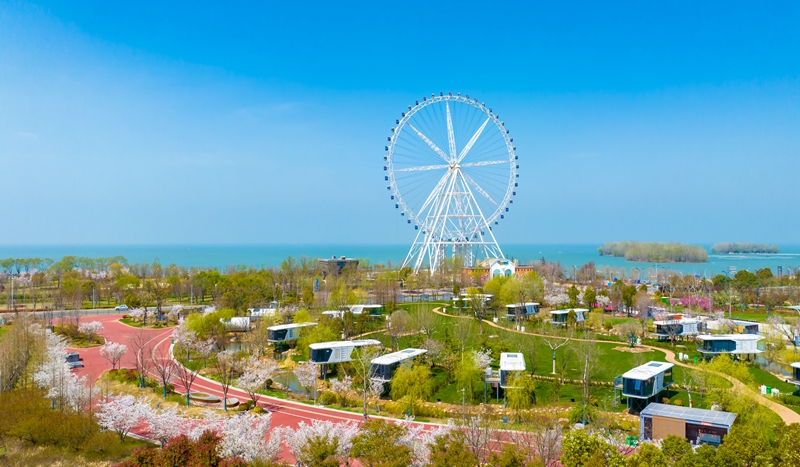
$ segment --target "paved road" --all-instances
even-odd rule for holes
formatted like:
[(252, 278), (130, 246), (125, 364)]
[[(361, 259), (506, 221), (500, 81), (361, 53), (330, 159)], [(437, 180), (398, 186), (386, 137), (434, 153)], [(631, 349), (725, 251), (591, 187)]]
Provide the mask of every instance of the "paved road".
[[(716, 372), (711, 373), (724, 378), (731, 382), (734, 388), (751, 396), (760, 404), (771, 410), (781, 417), (786, 424), (800, 423), (800, 414), (763, 396), (737, 379), (729, 375)], [(644, 345), (641, 346), (647, 348), (665, 353), (667, 361), (676, 365), (695, 370), (699, 370), (697, 367), (678, 361), (672, 351), (664, 348)], [(485, 324), (496, 328), (515, 333), (529, 335), (544, 337), (553, 337), (535, 333), (519, 331), (519, 330), (506, 328), (491, 321), (484, 320)], [(439, 308), (434, 308), (433, 311), (440, 315), (452, 318), (467, 319), (475, 319), (470, 316), (461, 316), (449, 314), (441, 312)], [(612, 344), (619, 345), (620, 342), (597, 340), (590, 340), (573, 338), (572, 341), (590, 341), (602, 344)]]

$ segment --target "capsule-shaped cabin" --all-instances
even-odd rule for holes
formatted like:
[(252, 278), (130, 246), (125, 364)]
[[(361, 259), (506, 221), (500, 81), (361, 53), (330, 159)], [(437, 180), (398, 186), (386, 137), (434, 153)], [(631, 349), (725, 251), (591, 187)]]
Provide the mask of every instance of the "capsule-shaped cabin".
[(539, 313), (540, 309), (540, 304), (535, 302), (526, 302), (522, 303), (515, 303), (506, 305), (508, 321), (515, 321), (519, 316), (519, 319), (524, 320)]
[(589, 309), (579, 308), (570, 308), (568, 309), (564, 309), (554, 310), (550, 311), (551, 317), (551, 321), (553, 325), (566, 325), (568, 322), (568, 318), (570, 311), (575, 311), (575, 322), (580, 323), (585, 321), (585, 314), (589, 312)]
[(690, 336), (695, 336), (699, 334), (699, 327), (700, 321), (696, 319), (679, 317), (672, 317), (671, 319), (659, 320), (653, 322), (655, 329), (654, 336), (661, 341), (678, 338), (683, 339)]
[(764, 352), (759, 347), (759, 342), (762, 338), (761, 336), (752, 334), (722, 334), (718, 335), (701, 335), (697, 336), (697, 350), (702, 353), (704, 357), (709, 358), (721, 354), (728, 354), (736, 356), (741, 355), (754, 355)]
[(400, 351), (387, 354), (376, 358), (371, 361), (372, 365), (372, 372), (376, 378), (380, 378), (385, 381), (391, 380), (399, 366), (407, 362), (411, 362), (416, 357), (428, 352), (424, 349), (409, 348)]
[(789, 365), (792, 369), (792, 376), (790, 380), (791, 383), (796, 384), (794, 385), (800, 387), (800, 362), (794, 362)]
[(501, 352), (499, 373), (500, 381), (500, 386), (504, 388), (506, 387), (506, 383), (508, 379), (512, 374), (525, 371), (526, 367), (524, 357), (522, 353)]
[(267, 341), (271, 343), (281, 343), (290, 342), (296, 340), (300, 337), (301, 329), (305, 327), (315, 326), (318, 323), (308, 322), (303, 323), (295, 323), (272, 326), (268, 327)]
[(647, 402), (652, 398), (656, 398), (661, 392), (669, 387), (673, 384), (673, 369), (674, 365), (672, 363), (652, 361), (630, 370), (622, 375), (622, 395), (627, 398), (627, 406), (631, 408), (631, 412), (638, 412), (647, 405)]
[(312, 344), (309, 346), (310, 352), (310, 362), (318, 364), (330, 364), (341, 363), (351, 361), (352, 353), (355, 348), (367, 346), (380, 345), (380, 341), (373, 339), (360, 339), (362, 340), (325, 342)]

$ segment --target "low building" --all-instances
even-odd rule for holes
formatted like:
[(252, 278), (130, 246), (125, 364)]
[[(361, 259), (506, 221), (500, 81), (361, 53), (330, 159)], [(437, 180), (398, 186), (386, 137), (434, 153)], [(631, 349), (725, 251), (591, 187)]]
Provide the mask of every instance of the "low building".
[(220, 318), (220, 322), (224, 325), (227, 331), (238, 332), (245, 332), (250, 330), (251, 321), (249, 317), (233, 317), (228, 319)]
[(322, 273), (323, 279), (330, 275), (335, 277), (338, 276), (344, 272), (354, 272), (358, 269), (359, 263), (359, 259), (350, 259), (343, 256), (339, 257), (334, 256), (330, 259), (318, 259), (318, 265)]
[(741, 355), (755, 355), (763, 352), (763, 349), (759, 349), (759, 342), (763, 337), (751, 334), (722, 334), (718, 335), (701, 335), (697, 336), (697, 350), (707, 358), (722, 354), (728, 354), (736, 356)]
[(728, 412), (709, 410), (656, 403), (652, 403), (640, 412), (640, 439), (654, 441), (664, 439), (670, 435), (674, 435), (688, 440), (694, 444), (707, 444), (715, 446), (719, 446), (735, 421), (737, 414)]
[(680, 317), (678, 318), (668, 319), (664, 320), (654, 321), (655, 331), (653, 334), (660, 341), (675, 339), (683, 339), (687, 337), (695, 336), (699, 334), (700, 320)]
[(309, 345), (310, 362), (318, 364), (331, 364), (347, 362), (351, 361), (352, 353), (354, 349), (366, 346), (381, 346), (380, 341), (373, 339), (361, 339), (361, 340), (314, 343)]
[(672, 363), (652, 361), (630, 370), (622, 375), (622, 395), (627, 398), (627, 404), (632, 413), (640, 411), (652, 399), (657, 398), (659, 394), (673, 384), (673, 369), (674, 365)]
[(800, 389), (800, 362), (795, 362), (790, 364), (790, 366), (792, 369), (792, 376), (790, 380), (791, 384), (792, 383)]
[(497, 276), (511, 276), (515, 275), (516, 265), (513, 261), (508, 260), (504, 259), (496, 259), (490, 263), (489, 267), (489, 271), (490, 279)]
[(524, 303), (515, 303), (506, 305), (508, 321), (514, 321), (519, 317), (522, 321), (539, 313), (540, 309), (540, 304), (535, 302), (526, 302)]
[(500, 386), (505, 388), (508, 377), (512, 374), (525, 371), (526, 367), (525, 360), (522, 353), (518, 353), (502, 352), (500, 359), (500, 366), (499, 370)]
[(568, 321), (568, 317), (571, 310), (575, 312), (575, 319), (576, 323), (580, 323), (585, 321), (586, 317), (585, 315), (590, 312), (588, 309), (580, 308), (572, 308), (566, 309), (554, 310), (550, 311), (551, 317), (551, 322), (555, 325), (566, 325)]
[(387, 381), (391, 380), (399, 366), (407, 362), (411, 361), (416, 357), (428, 352), (424, 349), (410, 348), (384, 355), (371, 360), (374, 377)]
[(300, 338), (301, 329), (305, 327), (316, 326), (317, 323), (311, 322), (306, 322), (304, 323), (295, 323), (272, 326), (268, 327), (267, 341), (274, 344), (292, 342)]

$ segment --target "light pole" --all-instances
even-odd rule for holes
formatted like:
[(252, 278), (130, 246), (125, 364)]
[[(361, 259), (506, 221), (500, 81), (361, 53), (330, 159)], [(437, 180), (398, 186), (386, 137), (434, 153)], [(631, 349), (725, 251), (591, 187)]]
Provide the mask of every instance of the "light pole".
[(729, 320), (731, 317), (731, 298), (729, 288), (729, 271), (723, 270), (721, 271), (726, 274), (726, 294), (728, 295), (729, 303)]

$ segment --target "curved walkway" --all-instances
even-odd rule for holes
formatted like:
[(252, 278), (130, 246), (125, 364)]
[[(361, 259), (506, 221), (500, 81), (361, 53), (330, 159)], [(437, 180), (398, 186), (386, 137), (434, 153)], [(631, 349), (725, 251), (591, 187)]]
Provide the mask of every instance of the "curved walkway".
[[(776, 413), (786, 424), (800, 423), (800, 415), (787, 407), (770, 400), (732, 376), (726, 374), (715, 372), (710, 372), (731, 382), (734, 388), (750, 396), (760, 404)], [(679, 366), (699, 371), (706, 371), (679, 361), (676, 359), (673, 351), (663, 348), (645, 345), (641, 345), (643, 347), (658, 351), (665, 353), (665, 357), (667, 361)], [(483, 320), (484, 324), (513, 333), (543, 337), (558, 337), (506, 328), (491, 321)], [(459, 316), (445, 313), (440, 311), (440, 308), (434, 308), (432, 311), (437, 314), (451, 318), (468, 319), (475, 319), (469, 316)], [(612, 344), (619, 345), (621, 342), (574, 338), (571, 340), (593, 342), (604, 344)]]

